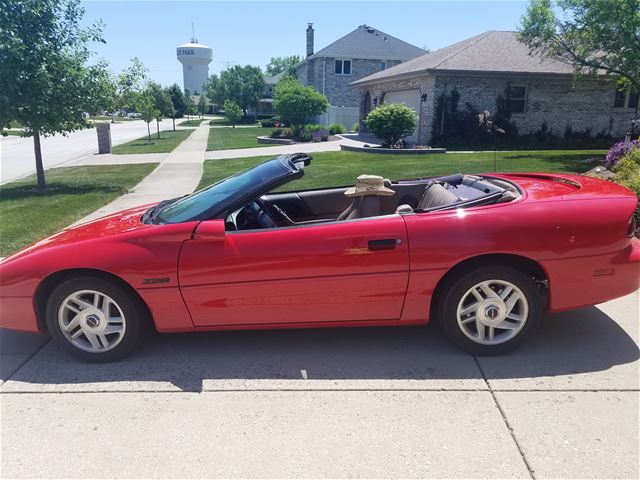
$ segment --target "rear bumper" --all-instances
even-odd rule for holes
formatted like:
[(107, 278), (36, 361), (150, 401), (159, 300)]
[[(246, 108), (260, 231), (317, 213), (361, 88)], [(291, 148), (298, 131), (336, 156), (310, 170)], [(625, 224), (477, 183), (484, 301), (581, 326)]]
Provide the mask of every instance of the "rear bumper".
[(0, 328), (2, 328), (33, 333), (40, 333), (43, 331), (39, 326), (37, 320), (36, 313), (34, 309), (33, 301), (31, 297), (0, 297)]
[(545, 265), (550, 281), (550, 298), (549, 311), (554, 312), (598, 304), (633, 293), (640, 288), (640, 239), (634, 238), (628, 247), (617, 253), (606, 256), (583, 257), (553, 261)]

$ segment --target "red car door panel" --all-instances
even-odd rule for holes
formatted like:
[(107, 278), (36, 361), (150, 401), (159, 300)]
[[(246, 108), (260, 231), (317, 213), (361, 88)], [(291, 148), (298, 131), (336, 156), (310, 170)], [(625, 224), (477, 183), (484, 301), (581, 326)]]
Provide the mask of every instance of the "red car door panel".
[(408, 281), (409, 259), (406, 229), (403, 219), (398, 215), (366, 219), (272, 229), (229, 232), (221, 238), (208, 238), (197, 234), (183, 245), (179, 261), (179, 279), (182, 293), (196, 326), (351, 321), (386, 319), (399, 319)]

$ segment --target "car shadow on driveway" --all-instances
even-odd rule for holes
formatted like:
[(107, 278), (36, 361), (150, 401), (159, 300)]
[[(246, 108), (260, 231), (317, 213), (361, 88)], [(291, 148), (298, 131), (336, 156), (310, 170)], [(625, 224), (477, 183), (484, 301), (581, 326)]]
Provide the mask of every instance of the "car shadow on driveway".
[(69, 357), (50, 342), (11, 376), (2, 387), (3, 391), (199, 391), (262, 389), (424, 389), (485, 389), (484, 378), (494, 380), (565, 376), (593, 372), (605, 372), (613, 367), (637, 362), (640, 354), (638, 345), (619, 324), (595, 306), (574, 311), (546, 316), (540, 329), (526, 345), (505, 357), (475, 359), (452, 346), (437, 326), (417, 327), (215, 332), (187, 334), (154, 334), (139, 352), (122, 361), (109, 364), (87, 364)]

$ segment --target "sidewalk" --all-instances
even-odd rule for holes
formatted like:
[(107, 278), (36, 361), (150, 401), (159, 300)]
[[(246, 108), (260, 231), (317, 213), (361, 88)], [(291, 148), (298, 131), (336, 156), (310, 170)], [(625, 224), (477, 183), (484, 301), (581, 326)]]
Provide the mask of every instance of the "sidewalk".
[(83, 223), (117, 211), (184, 195), (193, 192), (199, 183), (202, 176), (203, 165), (209, 132), (208, 122), (204, 122), (172, 152), (162, 161), (156, 169), (129, 192), (77, 222), (76, 224)]

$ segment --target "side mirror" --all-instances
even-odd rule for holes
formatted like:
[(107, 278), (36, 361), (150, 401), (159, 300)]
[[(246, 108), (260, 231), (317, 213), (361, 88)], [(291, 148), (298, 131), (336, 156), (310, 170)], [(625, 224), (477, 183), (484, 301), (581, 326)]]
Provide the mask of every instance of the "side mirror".
[(196, 228), (194, 235), (194, 239), (199, 240), (223, 240), (225, 236), (225, 221), (222, 219), (215, 219), (213, 220), (208, 220), (200, 222)]

